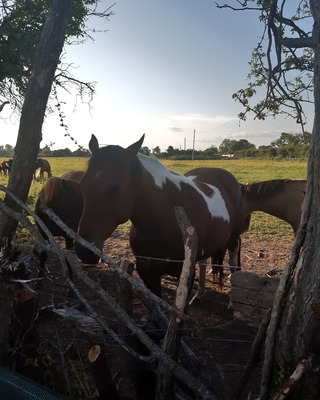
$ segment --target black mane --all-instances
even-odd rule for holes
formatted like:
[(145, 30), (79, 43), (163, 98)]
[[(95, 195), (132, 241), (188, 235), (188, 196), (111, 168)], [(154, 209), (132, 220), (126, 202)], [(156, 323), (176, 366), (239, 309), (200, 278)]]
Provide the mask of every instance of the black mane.
[(250, 184), (241, 185), (242, 191), (245, 196), (250, 196), (250, 198), (259, 198), (263, 197), (268, 198), (276, 196), (276, 195), (284, 192), (286, 183), (293, 181), (289, 179), (274, 179), (276, 180), (271, 180)]

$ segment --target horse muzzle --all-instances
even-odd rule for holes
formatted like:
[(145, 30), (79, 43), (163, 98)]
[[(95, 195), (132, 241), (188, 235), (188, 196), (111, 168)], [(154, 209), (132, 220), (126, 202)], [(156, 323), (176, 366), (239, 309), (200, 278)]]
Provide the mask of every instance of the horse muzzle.
[(97, 264), (99, 261), (100, 257), (90, 250), (78, 243), (76, 243), (75, 246), (75, 252), (76, 254), (83, 263), (88, 264)]

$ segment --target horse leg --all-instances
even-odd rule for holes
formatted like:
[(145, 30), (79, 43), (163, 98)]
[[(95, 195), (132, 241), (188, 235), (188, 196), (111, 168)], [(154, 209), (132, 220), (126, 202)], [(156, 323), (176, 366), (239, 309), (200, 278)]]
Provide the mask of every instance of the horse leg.
[(139, 261), (138, 259), (136, 262), (136, 268), (140, 278), (141, 278), (148, 289), (156, 295), (161, 298), (161, 275), (157, 270), (157, 268), (153, 268), (152, 265), (151, 261), (147, 260)]
[(67, 235), (65, 238), (65, 245), (67, 250), (72, 250), (74, 246), (74, 239), (71, 237)]
[(240, 257), (241, 249), (241, 239), (242, 238), (238, 237), (237, 242), (232, 245), (228, 245), (229, 261), (229, 266), (231, 273), (242, 270), (241, 269)]
[(215, 277), (218, 273), (219, 277), (219, 285), (221, 290), (223, 286), (223, 263), (224, 259), (227, 249), (225, 246), (218, 251), (211, 257), (212, 269), (213, 279), (215, 282)]
[(201, 302), (202, 299), (205, 293), (205, 284), (206, 270), (207, 260), (203, 260), (198, 262), (199, 268), (199, 278), (197, 291), (188, 304), (191, 305), (195, 302)]

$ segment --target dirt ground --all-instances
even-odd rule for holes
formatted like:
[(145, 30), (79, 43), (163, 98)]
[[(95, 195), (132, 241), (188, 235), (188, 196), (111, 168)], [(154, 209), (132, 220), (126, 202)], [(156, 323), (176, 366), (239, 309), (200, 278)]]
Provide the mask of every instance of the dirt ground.
[[(135, 400), (125, 383), (125, 367), (123, 363), (124, 355), (107, 335), (103, 335), (98, 329), (88, 335), (83, 328), (79, 329), (79, 323), (72, 322), (55, 313), (54, 310), (66, 307), (85, 312), (79, 301), (70, 295), (55, 257), (50, 256), (47, 262), (47, 272), (41, 287), (35, 289), (40, 302), (40, 312), (35, 324), (38, 334), (36, 341), (36, 353), (29, 357), (16, 357), (16, 370), (52, 389), (73, 399), (93, 399), (97, 393), (87, 355), (90, 348), (98, 343), (102, 346), (122, 400)], [(198, 359), (208, 375), (218, 399), (228, 400), (233, 398), (232, 394), (238, 383), (247, 361), (257, 328), (234, 317), (232, 309), (229, 304), (230, 279), (226, 267), (223, 288), (219, 287), (208, 268), (206, 278), (206, 292), (201, 304), (189, 307), (188, 312), (198, 323), (204, 335), (200, 337), (187, 328), (183, 335), (185, 341)], [(249, 271), (261, 275), (276, 269), (280, 275), (289, 257), (292, 242), (290, 238), (271, 240), (259, 240), (243, 237), (241, 250), (242, 271)], [(115, 273), (112, 268), (105, 264), (94, 266), (82, 266), (84, 271), (112, 295), (115, 295)], [(133, 260), (127, 236), (119, 231), (106, 241), (105, 249), (110, 258), (118, 262), (123, 255)], [(117, 330), (117, 317), (102, 309), (99, 297), (85, 289), (84, 293), (92, 306), (97, 308), (109, 326)], [(241, 399), (257, 399), (259, 392), (261, 361), (257, 366), (249, 382)], [(176, 281), (166, 276), (163, 280), (164, 297), (172, 305), (175, 295)], [(141, 318), (143, 311), (139, 300), (134, 299), (135, 318)]]

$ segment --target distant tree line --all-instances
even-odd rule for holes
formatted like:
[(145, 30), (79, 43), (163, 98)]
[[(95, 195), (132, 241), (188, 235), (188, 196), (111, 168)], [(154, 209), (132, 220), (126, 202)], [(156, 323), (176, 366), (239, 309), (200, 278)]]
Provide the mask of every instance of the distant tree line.
[(160, 158), (183, 159), (211, 159), (232, 158), (236, 159), (245, 158), (269, 158), (278, 159), (295, 158), (306, 159), (309, 153), (311, 137), (311, 133), (308, 132), (296, 134), (292, 134), (283, 132), (280, 137), (268, 145), (264, 145), (257, 147), (245, 139), (236, 140), (228, 139), (223, 140), (219, 147), (213, 146), (202, 151), (189, 149), (183, 150), (169, 146), (165, 152), (161, 152), (159, 145), (150, 151), (148, 147), (142, 147), (141, 152), (145, 154), (153, 154)]
[[(89, 150), (85, 149), (80, 149), (80, 148), (74, 151), (72, 151), (68, 148), (55, 150), (51, 150), (51, 149), (47, 144), (44, 148), (40, 149), (39, 154), (38, 152), (38, 157), (89, 157), (91, 154)], [(14, 154), (14, 147), (8, 144), (4, 145), (0, 145), (0, 157), (10, 157), (12, 158)]]
[[(297, 158), (304, 159), (308, 157), (310, 146), (311, 134), (307, 132), (296, 134), (292, 134), (283, 132), (280, 137), (268, 145), (264, 145), (257, 147), (245, 139), (236, 140), (230, 139), (224, 139), (219, 147), (213, 146), (201, 151), (200, 150), (186, 149), (184, 150), (176, 148), (170, 145), (163, 153), (158, 145), (150, 150), (146, 145), (141, 148), (140, 152), (147, 155), (154, 154), (157, 158), (176, 159), (213, 159), (232, 158), (236, 159), (243, 158), (269, 158), (276, 159)], [(67, 148), (57, 150), (53, 150), (47, 145), (39, 151), (38, 157), (89, 157), (91, 153), (86, 149), (80, 148), (74, 151)], [(0, 157), (13, 157), (14, 151), (14, 147), (8, 144), (4, 145), (0, 145)]]

